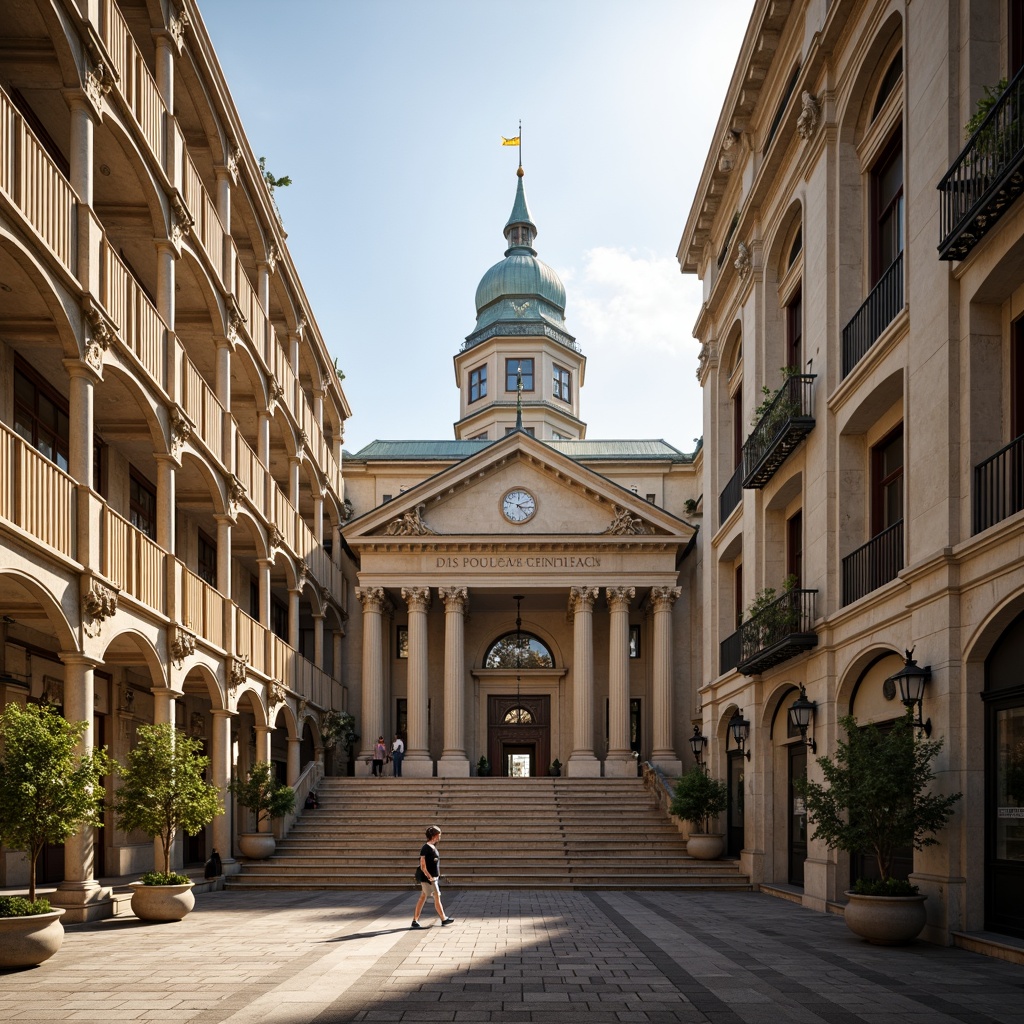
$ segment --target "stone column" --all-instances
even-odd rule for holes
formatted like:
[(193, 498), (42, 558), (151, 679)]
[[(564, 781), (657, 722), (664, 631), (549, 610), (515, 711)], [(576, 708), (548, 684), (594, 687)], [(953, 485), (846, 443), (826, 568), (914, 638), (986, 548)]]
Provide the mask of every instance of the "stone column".
[(320, 493), (314, 493), (314, 536), (317, 543), (322, 547), (324, 539), (323, 521), (324, 503), (324, 496)]
[(403, 775), (414, 777), (432, 777), (433, 765), (429, 749), (428, 722), (428, 614), (431, 598), (430, 587), (417, 588), (403, 588), (401, 593), (408, 606), (409, 636), (407, 687), (408, 731), (406, 755), (403, 764)]
[(294, 787), (298, 780), (301, 770), (301, 738), (288, 737), (286, 785)]
[[(256, 735), (255, 752), (255, 763), (271, 762), (271, 737), (273, 730), (272, 726), (257, 724), (254, 729)], [(272, 832), (272, 822), (266, 818), (257, 822), (257, 832)]]
[(322, 669), (324, 664), (324, 628), (325, 614), (321, 613), (313, 613), (314, 631), (314, 663), (317, 667)]
[[(168, 724), (172, 726), (172, 739), (177, 735), (175, 728), (175, 699), (182, 694), (169, 687), (154, 685), (151, 692), (153, 701), (153, 724)], [(154, 870), (163, 871), (163, 852), (161, 840), (156, 836), (153, 840), (153, 858)], [(172, 842), (169, 852), (169, 858), (168, 871), (174, 871), (178, 865), (180, 847), (179, 842), (180, 836), (176, 836)]]
[(175, 552), (176, 500), (176, 476), (177, 464), (172, 456), (164, 454), (154, 454), (157, 465), (157, 544), (168, 552)]
[(341, 682), (342, 678), (342, 645), (345, 632), (340, 629), (332, 630), (332, 639), (333, 643), (332, 676), (335, 682)]
[(288, 640), (289, 645), (297, 651), (299, 648), (299, 640), (300, 630), (299, 626), (301, 589), (289, 589), (289, 617)]
[(86, 363), (75, 360), (65, 360), (64, 365), (69, 375), (69, 474), (80, 484), (92, 490), (94, 483), (94, 386), (98, 376)]
[(215, 515), (214, 518), (217, 523), (217, 589), (224, 598), (224, 614), (223, 627), (224, 647), (230, 653), (236, 652), (236, 618), (232, 601), (232, 534), (233, 518), (227, 515)]
[(630, 777), (636, 775), (635, 763), (631, 755), (629, 731), (629, 704), (630, 690), (629, 667), (629, 605), (635, 594), (635, 587), (607, 587), (606, 594), (610, 615), (609, 653), (609, 743), (605, 763), (605, 777)]
[(213, 846), (220, 854), (225, 875), (237, 873), (240, 869), (233, 857), (232, 840), (233, 798), (228, 789), (232, 771), (231, 727), (234, 714), (226, 709), (212, 709), (212, 720), (211, 781), (218, 788), (224, 807), (224, 813), (214, 818), (212, 825), (212, 836)]
[[(64, 846), (64, 877), (51, 900), (53, 906), (66, 908), (65, 920), (80, 922), (105, 914), (98, 908), (111, 900), (111, 889), (102, 887), (95, 879), (95, 834), (93, 828), (82, 828), (66, 840)], [(94, 670), (98, 663), (75, 652), (62, 652), (60, 656), (65, 668), (63, 707), (64, 718), (71, 722), (87, 721), (87, 726), (75, 748), (77, 754), (88, 755), (93, 752), (94, 738)]]
[(437, 767), (438, 776), (469, 777), (469, 763), (465, 748), (465, 700), (464, 695), (465, 679), (464, 620), (468, 603), (468, 589), (464, 587), (439, 588), (439, 593), (445, 605), (444, 736), (442, 755)]
[(593, 634), (593, 606), (600, 591), (595, 587), (571, 587), (568, 611), (573, 618), (574, 641), (573, 648), (573, 748), (566, 766), (568, 776), (600, 777), (600, 764), (594, 755)]
[(673, 695), (672, 658), (672, 607), (682, 592), (680, 587), (654, 587), (649, 594), (653, 614), (653, 665), (652, 696), (653, 748), (651, 758), (667, 775), (679, 775), (682, 770), (682, 763), (675, 753), (672, 736)]
[(388, 599), (383, 589), (379, 587), (356, 587), (355, 595), (363, 605), (362, 694), (362, 749), (358, 756), (360, 761), (372, 756), (377, 736), (383, 734), (383, 707), (384, 685), (383, 642), (382, 620)]
[(258, 582), (259, 596), (259, 604), (258, 615), (260, 624), (269, 629), (271, 625), (271, 572), (274, 562), (262, 559), (257, 561), (259, 572)]

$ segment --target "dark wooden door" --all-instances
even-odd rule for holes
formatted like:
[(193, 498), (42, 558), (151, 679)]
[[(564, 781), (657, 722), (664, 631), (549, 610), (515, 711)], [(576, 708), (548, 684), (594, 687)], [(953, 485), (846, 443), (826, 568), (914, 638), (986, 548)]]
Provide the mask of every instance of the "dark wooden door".
[(807, 747), (801, 744), (788, 747), (789, 774), (788, 779), (789, 806), (788, 811), (789, 820), (788, 855), (789, 866), (788, 879), (790, 884), (803, 887), (804, 882), (804, 865), (807, 855), (807, 817), (804, 799), (796, 791), (794, 783), (806, 777), (807, 761)]
[(738, 857), (744, 846), (744, 812), (745, 792), (744, 781), (746, 761), (741, 751), (733, 750), (728, 753), (728, 779), (729, 803), (727, 813), (727, 851), (730, 856)]
[(531, 754), (531, 774), (546, 775), (550, 761), (550, 698), (546, 695), (523, 695), (508, 694), (488, 696), (488, 758), (497, 774), (508, 774), (506, 750)]

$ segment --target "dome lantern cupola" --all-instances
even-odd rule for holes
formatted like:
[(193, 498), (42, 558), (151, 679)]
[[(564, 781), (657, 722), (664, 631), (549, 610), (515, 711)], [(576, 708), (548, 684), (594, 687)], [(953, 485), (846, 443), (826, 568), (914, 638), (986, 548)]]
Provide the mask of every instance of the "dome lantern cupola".
[(524, 170), (520, 166), (517, 171), (518, 179), (516, 195), (512, 212), (504, 228), (504, 234), (509, 246), (504, 255), (508, 256), (515, 252), (525, 251), (535, 258), (537, 254), (533, 246), (537, 231), (528, 210), (523, 183)]

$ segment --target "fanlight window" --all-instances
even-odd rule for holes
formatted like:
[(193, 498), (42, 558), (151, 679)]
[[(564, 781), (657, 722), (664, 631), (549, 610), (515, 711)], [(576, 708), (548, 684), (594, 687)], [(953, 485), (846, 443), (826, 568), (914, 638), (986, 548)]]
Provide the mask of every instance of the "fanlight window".
[(506, 724), (531, 724), (535, 721), (532, 714), (526, 707), (518, 706), (508, 710), (504, 716), (503, 722)]
[(492, 644), (485, 657), (484, 667), (490, 669), (521, 669), (554, 668), (554, 661), (551, 651), (539, 638), (532, 634), (511, 632), (500, 637)]

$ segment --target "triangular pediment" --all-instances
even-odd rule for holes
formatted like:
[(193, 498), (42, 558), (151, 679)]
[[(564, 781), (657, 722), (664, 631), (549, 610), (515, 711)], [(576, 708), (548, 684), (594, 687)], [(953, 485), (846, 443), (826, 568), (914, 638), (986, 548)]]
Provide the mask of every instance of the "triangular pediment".
[(667, 542), (673, 546), (689, 544), (696, 528), (523, 432), (515, 432), (413, 487), (348, 524), (343, 535), (353, 548), (388, 540), (435, 543), (456, 538), (504, 543), (551, 538), (576, 541)]

